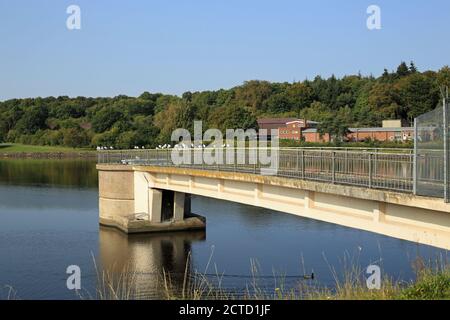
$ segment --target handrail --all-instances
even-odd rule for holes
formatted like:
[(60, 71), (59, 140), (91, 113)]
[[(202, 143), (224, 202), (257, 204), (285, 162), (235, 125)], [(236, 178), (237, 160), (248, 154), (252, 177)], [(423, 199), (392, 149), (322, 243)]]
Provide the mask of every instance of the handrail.
[[(201, 154), (206, 149), (200, 148), (192, 148), (178, 149), (181, 155), (183, 151), (191, 152), (188, 163), (178, 164), (173, 163), (170, 155), (173, 149), (143, 149), (121, 150), (102, 150), (98, 152), (99, 163), (108, 164), (129, 164), (137, 166), (149, 165), (156, 166), (189, 168), (206, 170), (239, 172), (257, 174), (271, 167), (260, 163), (258, 151), (277, 151), (276, 156), (272, 161), (276, 160), (276, 176), (306, 180), (326, 182), (333, 184), (339, 184), (412, 193), (413, 189), (413, 171), (414, 154), (409, 152), (396, 153), (392, 152), (386, 152), (387, 149), (370, 150), (364, 149), (337, 149), (329, 148), (325, 149), (309, 148), (277, 148), (273, 147), (259, 148), (244, 147), (246, 148), (220, 148), (223, 152), (220, 163), (208, 165), (202, 157), (200, 165), (194, 161), (194, 154)], [(226, 163), (226, 155), (231, 153), (233, 157), (231, 163)], [(244, 159), (244, 163), (240, 163), (237, 159)], [(439, 183), (438, 179), (429, 183)], [(212, 151), (216, 148), (207, 148), (208, 151)], [(428, 159), (435, 159), (431, 155)]]

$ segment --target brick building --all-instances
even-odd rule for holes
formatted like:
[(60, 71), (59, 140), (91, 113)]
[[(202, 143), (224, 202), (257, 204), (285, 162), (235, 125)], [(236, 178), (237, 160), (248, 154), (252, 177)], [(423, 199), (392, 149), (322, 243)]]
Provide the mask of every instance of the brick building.
[(278, 130), (278, 137), (281, 139), (297, 140), (300, 141), (302, 136), (302, 131), (308, 128), (313, 128), (317, 127), (318, 122), (303, 119), (291, 118), (266, 118), (262, 119), (258, 119), (259, 129), (266, 129), (269, 131), (267, 133), (270, 137), (270, 130), (274, 129)]
[[(349, 132), (346, 137), (346, 141), (357, 142), (361, 142), (369, 140), (382, 142), (386, 141), (391, 142), (397, 141), (398, 142), (405, 142), (413, 139), (414, 132), (414, 128), (409, 127), (391, 128), (374, 127), (372, 128), (349, 128)], [(308, 129), (303, 131), (303, 137), (305, 142), (329, 142), (331, 137), (327, 134), (324, 134), (321, 138), (317, 129)]]
[[(330, 135), (326, 134), (320, 135), (317, 129), (318, 122), (303, 119), (289, 118), (270, 118), (266, 119), (259, 119), (258, 122), (260, 129), (268, 129), (268, 133), (270, 136), (270, 129), (277, 129), (279, 139), (283, 139), (310, 142), (321, 142), (325, 143), (330, 141)], [(411, 127), (403, 127), (404, 123), (399, 120), (387, 120), (383, 122), (383, 127), (363, 128), (350, 128), (346, 140), (354, 142), (360, 142), (368, 140), (387, 141), (400, 141), (405, 142), (413, 139), (414, 129)]]
[(298, 141), (302, 140), (302, 132), (307, 129), (309, 128), (313, 128), (317, 127), (317, 122), (305, 120), (303, 119), (299, 119), (287, 122), (286, 122), (285, 126), (279, 128), (279, 139), (298, 140)]

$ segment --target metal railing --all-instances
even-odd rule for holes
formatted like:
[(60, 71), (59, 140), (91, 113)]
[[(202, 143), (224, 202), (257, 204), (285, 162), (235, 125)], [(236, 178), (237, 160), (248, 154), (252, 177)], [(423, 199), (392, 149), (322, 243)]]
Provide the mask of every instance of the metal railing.
[[(374, 151), (345, 148), (316, 149), (306, 148), (279, 148), (275, 154), (277, 162), (275, 176), (347, 185), (412, 193), (413, 189), (414, 163), (414, 154), (408, 149), (402, 150), (405, 152), (387, 152), (383, 149)], [(145, 165), (169, 167), (177, 167), (208, 170), (261, 174), (261, 170), (270, 166), (264, 165), (257, 159), (260, 149), (241, 149), (235, 148), (231, 151), (234, 155), (233, 162), (227, 162), (225, 158), (227, 150), (223, 150), (223, 160), (213, 164), (208, 164), (203, 161), (195, 163), (195, 151), (202, 153), (205, 149), (198, 150), (188, 149), (182, 151), (191, 151), (189, 162), (177, 165), (172, 161), (171, 155), (172, 149), (158, 150), (152, 149), (146, 150), (98, 151), (98, 163), (103, 164)], [(418, 161), (419, 170), (436, 170), (436, 179), (440, 178), (438, 168), (429, 165), (429, 161)], [(245, 161), (237, 161), (240, 155)]]

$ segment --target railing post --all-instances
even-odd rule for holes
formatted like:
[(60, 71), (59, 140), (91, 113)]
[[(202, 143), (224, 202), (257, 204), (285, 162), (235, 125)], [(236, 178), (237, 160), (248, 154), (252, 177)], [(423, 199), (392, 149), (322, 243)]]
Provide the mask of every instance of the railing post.
[(373, 172), (372, 164), (372, 160), (373, 154), (371, 153), (369, 153), (369, 188), (372, 188), (373, 184), (373, 175), (372, 170)]
[(417, 118), (415, 118), (414, 121), (414, 144), (413, 163), (413, 194), (417, 196), (418, 176), (418, 133)]
[(335, 184), (336, 180), (335, 182), (336, 176), (336, 153), (334, 150), (332, 153), (332, 183)]
[(373, 171), (373, 176), (376, 177), (377, 175), (378, 167), (377, 169), (378, 165), (378, 149), (375, 150), (374, 159), (373, 169), (374, 173)]
[(235, 147), (234, 152), (234, 157), (233, 162), (234, 172), (238, 171), (237, 170), (237, 159), (238, 153), (237, 155), (237, 150)]
[(345, 174), (348, 174), (349, 170), (348, 159), (348, 148), (345, 148)]
[(296, 153), (296, 174), (298, 177), (299, 171), (299, 156), (300, 150), (298, 149)]
[(301, 155), (301, 159), (302, 165), (301, 163), (302, 171), (302, 176), (301, 174), (303, 181), (305, 178), (305, 150), (302, 150)]
[(443, 102), (443, 117), (444, 133), (444, 167), (444, 200), (446, 203), (450, 203), (449, 187), (449, 171), (448, 164), (449, 166), (448, 151), (448, 121), (447, 117), (448, 117), (447, 111), (446, 97), (444, 97)]

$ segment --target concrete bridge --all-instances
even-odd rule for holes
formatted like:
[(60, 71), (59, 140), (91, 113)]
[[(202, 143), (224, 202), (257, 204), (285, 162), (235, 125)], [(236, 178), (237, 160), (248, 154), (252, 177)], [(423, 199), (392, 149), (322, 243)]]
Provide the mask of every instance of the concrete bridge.
[(277, 175), (261, 175), (255, 165), (243, 165), (239, 168), (236, 163), (224, 165), (173, 165), (168, 151), (143, 150), (126, 152), (103, 152), (99, 154), (99, 162), (100, 224), (118, 228), (127, 233), (203, 229), (207, 226), (204, 218), (190, 214), (190, 195), (195, 195), (237, 202), (363, 230), (450, 250), (450, 205), (441, 199), (414, 194), (414, 171), (413, 160), (410, 153), (394, 153), (351, 151), (345, 154), (338, 151), (291, 151), (280, 155)]

